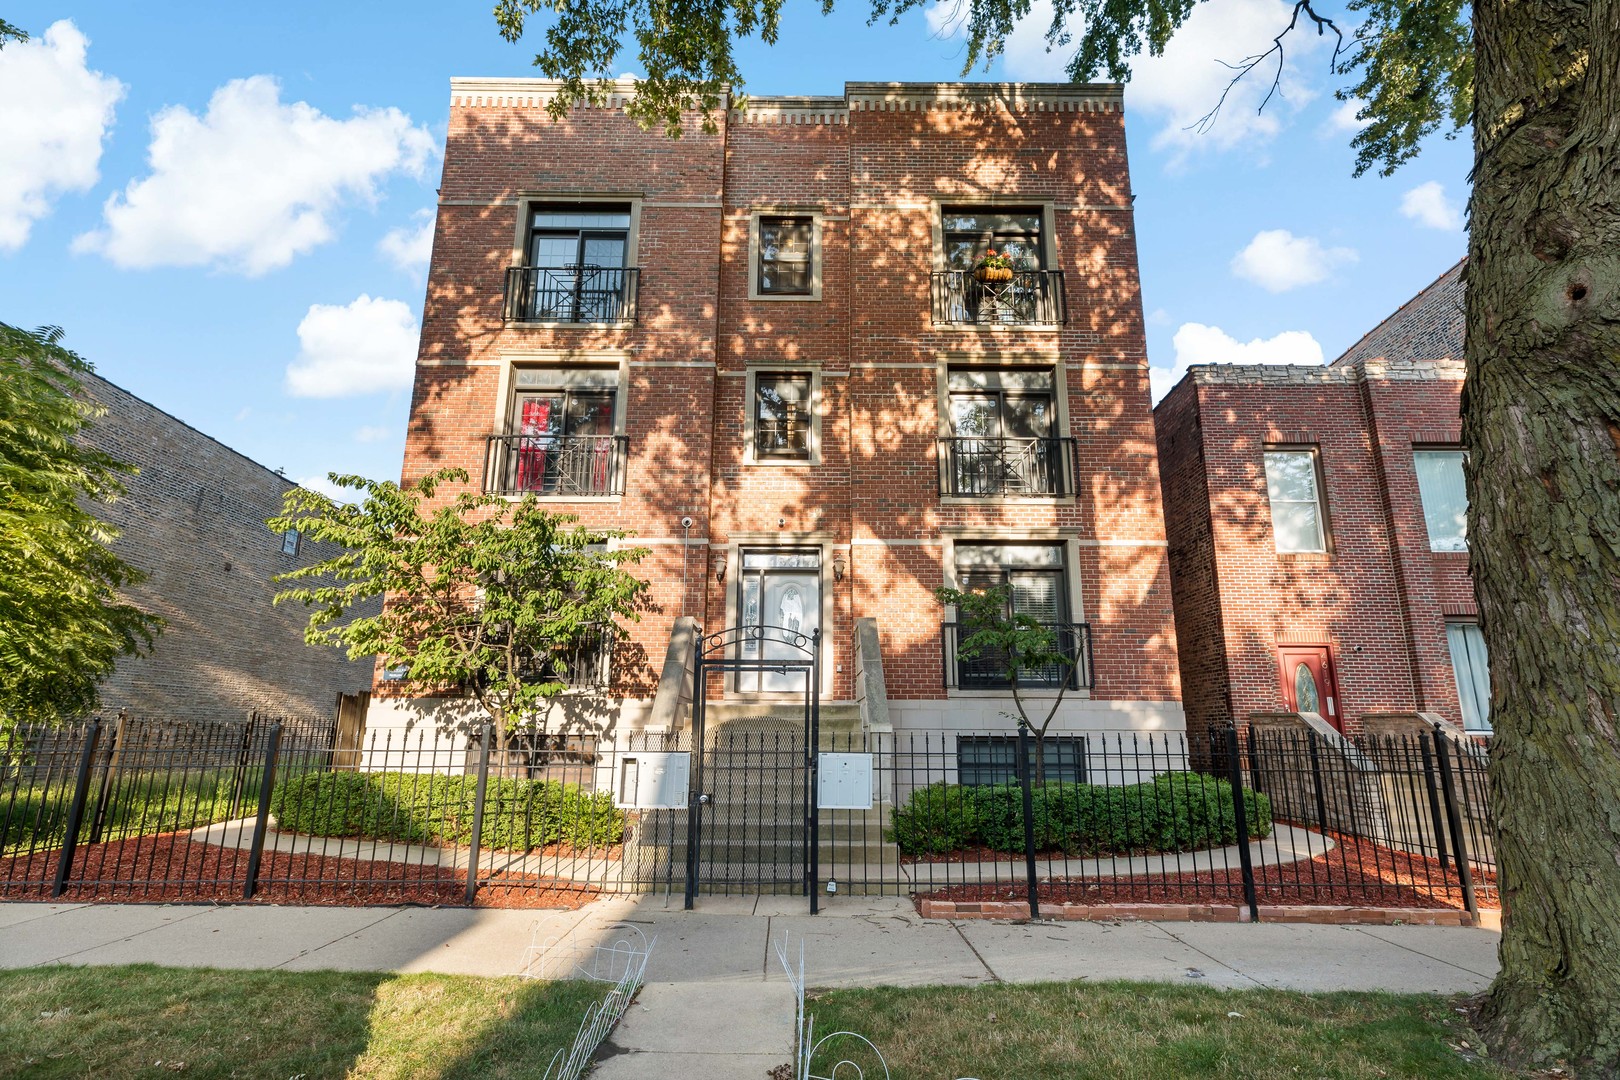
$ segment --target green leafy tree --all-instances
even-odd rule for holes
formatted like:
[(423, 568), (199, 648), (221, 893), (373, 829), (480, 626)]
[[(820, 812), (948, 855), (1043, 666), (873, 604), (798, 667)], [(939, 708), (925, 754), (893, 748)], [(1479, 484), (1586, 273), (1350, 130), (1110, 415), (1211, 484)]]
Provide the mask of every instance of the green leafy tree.
[[(1504, 918), (1500, 971), (1480, 1016), (1496, 1057), (1514, 1065), (1564, 1059), (1600, 1075), (1620, 1073), (1620, 169), (1620, 0), (1523, 4), (1502, 0), (1349, 0), (1350, 36), (1302, 0), (1274, 39), (1234, 66), (1238, 77), (1278, 79), (1292, 32), (1333, 34), (1338, 97), (1359, 102), (1356, 173), (1376, 167), (1386, 175), (1418, 153), (1425, 137), (1471, 135), (1473, 141), (1463, 433), (1468, 452), (1470, 560), (1493, 676), (1491, 779)], [(730, 43), (738, 35), (777, 40), (781, 0), (553, 4), (550, 0), (497, 0), (500, 32), (514, 40), (523, 33), (525, 13), (554, 12), (537, 66), (565, 84), (552, 109), (606, 95), (597, 75), (614, 70), (621, 42), (632, 34), (647, 78), (630, 108), (633, 116), (677, 130), (682, 108), (718, 108), (724, 86), (742, 87)], [(1127, 80), (1132, 56), (1161, 53), (1200, 0), (1053, 0), (1048, 44), (1071, 53), (1070, 78)], [(966, 41), (964, 71), (996, 59), (1033, 0), (959, 0)], [(871, 0), (872, 19), (900, 17), (926, 0)]]
[[(1034, 738), (1035, 764), (1033, 784), (1045, 784), (1044, 740), (1073, 678), (1077, 658), (1063, 647), (1056, 634), (1029, 615), (1013, 612), (1008, 587), (966, 591), (945, 587), (934, 590), (940, 604), (955, 607), (962, 635), (957, 647), (957, 659), (991, 666), (1008, 680), (1017, 715), (1008, 714), (1020, 727), (1028, 729)], [(1023, 692), (1032, 675), (1042, 685), (1056, 685), (1057, 691), (1045, 713), (1038, 721), (1031, 714)]]
[(386, 667), (404, 670), (404, 685), (425, 692), (467, 691), (495, 722), (502, 752), (512, 731), (541, 725), (545, 702), (594, 676), (593, 659), (622, 636), (619, 619), (638, 620), (647, 586), (623, 567), (644, 558), (646, 549), (607, 549), (623, 532), (573, 527), (574, 517), (547, 512), (532, 496), (518, 502), (466, 491), (432, 509), (423, 509), (442, 484), (466, 484), (465, 471), (446, 468), (407, 486), (333, 474), (333, 483), (365, 494), (360, 503), (341, 503), (303, 487), (287, 491), (282, 515), (267, 523), (276, 531), (296, 529), (309, 539), (336, 545), (339, 553), (279, 576), (277, 580), (305, 583), (278, 593), (276, 602), (297, 601), (314, 608), (305, 635), (308, 644), (345, 646), (352, 660), (375, 654)]
[(82, 716), (97, 708), (97, 685), (113, 671), (117, 659), (148, 649), (162, 621), (119, 599), (118, 590), (144, 578), (107, 548), (118, 532), (95, 518), (92, 508), (123, 493), (119, 477), (133, 469), (82, 442), (81, 431), (103, 410), (84, 399), (79, 377), (93, 370), (87, 362), (59, 345), (60, 330), (24, 331), (0, 323), (0, 729), (19, 723), (53, 723)]

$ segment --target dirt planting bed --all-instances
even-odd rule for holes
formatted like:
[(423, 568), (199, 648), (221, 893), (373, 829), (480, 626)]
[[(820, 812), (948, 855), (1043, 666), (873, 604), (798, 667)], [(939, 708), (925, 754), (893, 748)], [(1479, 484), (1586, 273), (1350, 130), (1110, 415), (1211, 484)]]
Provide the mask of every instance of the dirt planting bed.
[[(63, 902), (204, 902), (241, 903), (248, 872), (249, 851), (192, 841), (184, 834), (173, 833), (78, 847), (73, 870), (61, 898), (52, 898), (50, 888), (61, 853), (53, 851), (0, 859), (0, 900), (59, 900)], [(446, 867), (385, 861), (367, 861), (309, 854), (266, 851), (262, 856), (254, 902), (338, 906), (413, 904), (454, 906), (465, 904), (466, 873)], [(533, 875), (498, 872), (481, 881), (474, 907), (576, 909), (600, 895), (597, 889)]]
[[(1329, 833), (1336, 847), (1312, 859), (1288, 864), (1254, 867), (1257, 898), (1261, 905), (1309, 905), (1463, 910), (1463, 892), (1454, 870), (1445, 873), (1436, 859), (1383, 847), (1361, 838)], [(1037, 885), (1041, 903), (1106, 904), (1197, 904), (1241, 905), (1245, 903), (1241, 869), (1234, 868), (1165, 875), (1148, 874), (1100, 878), (1046, 880)], [(946, 900), (962, 902), (1024, 901), (1028, 888), (1022, 880), (954, 885), (917, 894), (917, 900)], [(1496, 906), (1495, 875), (1476, 870), (1474, 880), (1479, 906)]]

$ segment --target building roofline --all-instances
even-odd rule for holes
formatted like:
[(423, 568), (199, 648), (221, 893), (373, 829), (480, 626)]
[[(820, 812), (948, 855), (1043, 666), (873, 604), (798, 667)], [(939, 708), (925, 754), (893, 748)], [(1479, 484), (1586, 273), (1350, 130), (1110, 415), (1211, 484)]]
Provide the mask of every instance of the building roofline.
[(1416, 306), (1427, 301), (1432, 290), (1451, 274), (1468, 262), (1466, 255), (1450, 266), (1408, 300), (1372, 327), (1342, 352), (1337, 358), (1330, 362), (1329, 366), (1337, 366), (1369, 340), (1378, 334)]
[[(215, 444), (228, 453), (290, 487), (303, 487), (299, 483), (274, 470), (182, 420), (167, 410), (148, 401), (93, 370), (87, 373), (90, 379), (106, 385), (126, 395), (140, 404), (157, 412), (187, 430)], [(80, 381), (87, 393), (93, 400), (96, 396), (92, 387), (81, 377)], [(93, 427), (101, 422), (100, 417), (87, 422), (85, 427)]]

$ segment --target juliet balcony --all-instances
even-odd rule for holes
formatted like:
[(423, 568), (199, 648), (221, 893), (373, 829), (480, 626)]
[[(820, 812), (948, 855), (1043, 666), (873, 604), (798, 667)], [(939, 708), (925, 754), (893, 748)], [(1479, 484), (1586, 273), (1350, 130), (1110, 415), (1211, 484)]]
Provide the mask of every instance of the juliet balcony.
[[(1019, 672), (1019, 689), (1092, 689), (1096, 685), (1092, 659), (1091, 627), (1085, 623), (1043, 623), (1038, 624), (1052, 636), (1055, 651), (1067, 661)], [(986, 650), (971, 658), (958, 657), (959, 645), (973, 636), (974, 627), (956, 622), (942, 623), (942, 653), (944, 660), (944, 684), (947, 688), (965, 690), (1007, 690), (1011, 688), (1004, 655)]]
[(1071, 438), (1009, 438), (953, 437), (939, 439), (941, 495), (960, 498), (1053, 498), (1073, 496), (1075, 492), (1075, 440)]
[(1006, 281), (980, 281), (972, 271), (950, 270), (931, 274), (932, 320), (935, 325), (1053, 327), (1067, 324), (1063, 271), (1019, 270)]
[(623, 495), (628, 444), (627, 436), (496, 435), (487, 437), (484, 485), (485, 493), (507, 496), (532, 495), (557, 498), (594, 498)]
[(626, 324), (635, 322), (639, 289), (639, 268), (580, 265), (556, 267), (521, 266), (508, 268), (505, 281), (504, 317), (509, 323)]

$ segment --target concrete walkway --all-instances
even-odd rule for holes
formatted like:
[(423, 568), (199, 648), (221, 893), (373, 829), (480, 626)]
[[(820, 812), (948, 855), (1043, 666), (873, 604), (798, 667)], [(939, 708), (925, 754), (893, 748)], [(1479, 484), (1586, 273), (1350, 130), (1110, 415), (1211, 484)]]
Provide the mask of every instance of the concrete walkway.
[(1122, 922), (1038, 924), (921, 919), (905, 899), (834, 898), (813, 918), (802, 897), (710, 897), (686, 913), (677, 896), (605, 900), (575, 912), (529, 910), (240, 906), (0, 904), (0, 967), (147, 962), (167, 965), (300, 970), (333, 969), (502, 975), (519, 971), (530, 942), (573, 933), (578, 941), (607, 940), (615, 922), (630, 921), (656, 937), (643, 992), (602, 1051), (593, 1077), (699, 1076), (758, 1080), (791, 1055), (793, 1001), (770, 944), (786, 934), (795, 949), (802, 938), (810, 986), (965, 984), (1085, 979), (1139, 979), (1238, 988), (1468, 992), (1484, 989), (1495, 972), (1498, 935), (1488, 930), (1446, 927)]

